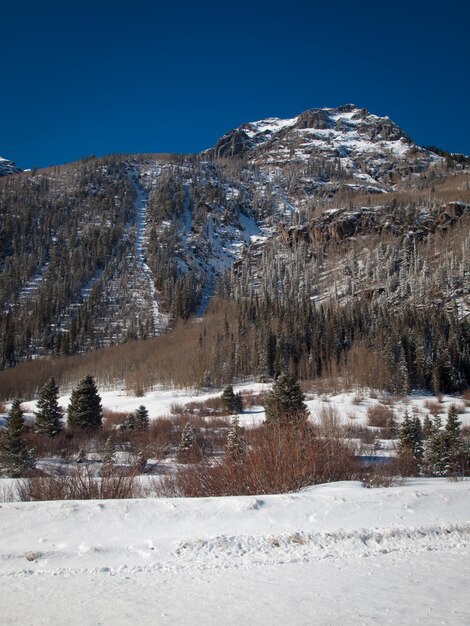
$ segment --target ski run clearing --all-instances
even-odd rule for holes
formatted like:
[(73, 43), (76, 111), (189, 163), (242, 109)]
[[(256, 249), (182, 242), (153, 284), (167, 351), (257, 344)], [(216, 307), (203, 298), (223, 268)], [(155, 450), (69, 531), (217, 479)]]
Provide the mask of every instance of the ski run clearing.
[[(344, 482), (312, 486), (298, 493), (240, 497), (34, 502), (0, 502), (0, 571), (2, 594), (1, 624), (128, 625), (283, 625), (426, 624), (470, 625), (470, 480), (452, 481), (436, 478), (408, 479), (395, 487), (368, 489), (358, 482)], [(149, 392), (142, 399), (129, 396), (123, 391), (100, 391), (105, 409), (130, 412), (144, 403), (152, 418), (165, 415), (171, 420), (171, 406), (216, 395), (166, 389)], [(351, 393), (306, 395), (312, 420), (317, 418), (323, 406), (334, 407), (341, 420), (366, 424), (367, 408), (380, 400)], [(429, 397), (414, 395), (393, 405), (398, 420), (406, 409), (422, 412)], [(246, 428), (264, 420), (264, 409), (252, 406), (239, 417)], [(235, 390), (259, 392), (270, 386), (251, 383)], [(441, 400), (443, 416), (454, 398), (444, 396)], [(22, 404), (32, 418), (35, 402)], [(12, 482), (4, 478), (0, 485), (5, 494)], [(468, 425), (470, 416), (468, 409), (459, 418)], [(66, 408), (70, 396), (62, 396), (59, 403)]]

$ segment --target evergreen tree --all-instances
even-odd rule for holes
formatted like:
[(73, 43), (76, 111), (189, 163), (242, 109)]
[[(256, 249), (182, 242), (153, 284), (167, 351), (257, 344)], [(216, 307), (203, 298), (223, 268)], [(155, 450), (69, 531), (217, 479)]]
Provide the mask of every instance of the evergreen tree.
[(12, 404), (8, 417), (7, 427), (0, 441), (0, 465), (2, 473), (7, 476), (14, 478), (24, 476), (26, 472), (34, 467), (35, 459), (32, 451), (28, 448), (27, 443), (23, 438), (24, 428), (23, 412), (21, 408), (21, 404), (19, 399), (15, 399)]
[(446, 469), (446, 449), (445, 434), (442, 429), (442, 424), (440, 416), (436, 415), (432, 421), (432, 428), (429, 438), (427, 439), (423, 465), (426, 475), (435, 476), (444, 476)]
[(114, 431), (111, 432), (107, 439), (105, 444), (105, 448), (103, 456), (103, 468), (102, 466), (103, 473), (108, 473), (112, 471), (114, 467), (115, 460), (116, 446), (116, 436)]
[(145, 406), (141, 405), (135, 412), (128, 414), (122, 424), (123, 429), (136, 432), (137, 431), (147, 431), (149, 427), (149, 418), (148, 411)]
[(426, 415), (423, 422), (423, 439), (427, 440), (432, 436), (433, 430), (433, 426), (431, 418), (427, 415)]
[(414, 455), (417, 461), (421, 462), (423, 455), (423, 436), (422, 425), (419, 417), (416, 415), (411, 419), (413, 435), (414, 443)]
[(241, 463), (245, 458), (247, 450), (247, 444), (241, 433), (238, 416), (233, 418), (231, 426), (228, 432), (225, 448), (225, 457), (227, 461), (234, 463)]
[(223, 401), (227, 411), (230, 413), (241, 413), (243, 409), (243, 401), (240, 393), (235, 394), (232, 385), (228, 385), (224, 390), (221, 396), (222, 401)]
[(148, 411), (144, 405), (140, 405), (138, 409), (136, 410), (135, 415), (135, 420), (137, 428), (136, 429), (140, 431), (147, 431), (149, 427), (149, 416)]
[(464, 447), (460, 429), (461, 423), (458, 418), (458, 414), (456, 406), (453, 403), (449, 408), (444, 434), (443, 433), (445, 444), (445, 459), (443, 459), (446, 466), (446, 475), (453, 475), (460, 472), (462, 468)]
[(199, 456), (197, 453), (196, 431), (194, 427), (188, 422), (184, 427), (182, 432), (177, 455), (179, 461), (185, 463), (190, 462), (194, 456)]
[(122, 424), (121, 428), (125, 429), (123, 430), (136, 431), (137, 429), (136, 414), (134, 413), (129, 413), (125, 418)]
[(267, 397), (265, 409), (266, 417), (265, 423), (297, 424), (304, 423), (308, 418), (307, 408), (304, 402), (304, 395), (296, 379), (289, 372), (283, 372), (276, 380), (272, 388)]
[(447, 445), (449, 448), (458, 447), (461, 441), (461, 437), (460, 433), (461, 423), (458, 417), (457, 407), (453, 404), (449, 405), (447, 420), (445, 428), (445, 433)]
[(388, 437), (391, 439), (395, 439), (397, 437), (398, 431), (398, 427), (393, 411), (392, 411), (387, 419), (386, 428)]
[(102, 410), (101, 399), (98, 393), (96, 385), (92, 376), (86, 375), (72, 392), (70, 402), (68, 408), (68, 426), (71, 428), (77, 428), (89, 430), (98, 430), (102, 425), (103, 412)]
[(38, 409), (35, 413), (36, 418), (34, 427), (35, 433), (43, 434), (52, 437), (58, 434), (61, 429), (61, 420), (63, 416), (62, 409), (58, 406), (59, 388), (53, 376), (44, 384), (39, 393), (39, 398), (36, 405)]
[(413, 460), (416, 465), (416, 470), (422, 460), (423, 455), (422, 434), (422, 430), (421, 423), (418, 416), (412, 417), (409, 414), (406, 409), (399, 433), (399, 442), (398, 449), (399, 455), (403, 458), (407, 457)]

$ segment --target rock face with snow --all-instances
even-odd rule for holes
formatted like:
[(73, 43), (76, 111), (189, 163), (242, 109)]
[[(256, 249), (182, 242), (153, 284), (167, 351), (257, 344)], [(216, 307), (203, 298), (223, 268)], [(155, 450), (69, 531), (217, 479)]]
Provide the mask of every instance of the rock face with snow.
[[(255, 122), (246, 123), (224, 135), (209, 153), (215, 158), (240, 156), (261, 167), (284, 167), (288, 165), (315, 169), (323, 160), (336, 167), (336, 174), (352, 180), (357, 184), (382, 191), (401, 176), (423, 171), (442, 158), (414, 144), (402, 129), (387, 117), (380, 117), (354, 105), (349, 104), (335, 108), (310, 109), (291, 119), (269, 118)], [(306, 172), (305, 179), (312, 179), (311, 173)], [(325, 178), (324, 171), (319, 179)]]
[(22, 170), (15, 165), (15, 163), (2, 157), (0, 157), (0, 176), (4, 176), (16, 173), (18, 173)]

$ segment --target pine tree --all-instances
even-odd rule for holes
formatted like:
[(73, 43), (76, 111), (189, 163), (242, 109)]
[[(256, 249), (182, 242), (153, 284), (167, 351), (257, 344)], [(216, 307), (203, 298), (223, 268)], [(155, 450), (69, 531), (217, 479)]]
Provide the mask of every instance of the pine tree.
[(147, 431), (149, 427), (149, 416), (148, 411), (144, 405), (140, 405), (138, 409), (136, 410), (135, 415), (135, 420), (137, 428), (136, 429), (140, 431)]
[(19, 399), (15, 399), (12, 404), (8, 417), (7, 427), (0, 441), (0, 466), (4, 475), (14, 478), (24, 476), (26, 472), (34, 467), (35, 461), (33, 453), (28, 447), (26, 442), (23, 437), (24, 427), (23, 413)]
[(116, 448), (116, 436), (114, 431), (111, 432), (106, 441), (105, 446), (102, 463), (103, 463), (102, 468), (103, 473), (110, 473), (114, 468)]
[(449, 448), (458, 447), (460, 444), (461, 438), (460, 433), (461, 423), (458, 417), (457, 407), (453, 404), (449, 405), (447, 420), (445, 428), (446, 441)]
[(121, 426), (124, 430), (135, 431), (137, 430), (137, 426), (136, 413), (129, 413), (125, 418)]
[(422, 460), (423, 455), (422, 434), (422, 430), (421, 423), (418, 416), (412, 417), (409, 415), (408, 410), (405, 410), (405, 414), (399, 433), (399, 442), (398, 449), (399, 455), (403, 458), (407, 458), (412, 459), (416, 466), (415, 471)]
[(308, 418), (307, 408), (304, 402), (304, 395), (296, 379), (289, 372), (283, 372), (276, 380), (272, 388), (267, 397), (265, 409), (266, 417), (265, 423), (296, 424), (304, 423)]
[(442, 429), (442, 424), (440, 416), (436, 415), (432, 421), (432, 430), (426, 444), (423, 467), (426, 475), (435, 476), (444, 476), (446, 469), (446, 449), (445, 434)]
[(423, 457), (423, 436), (422, 425), (419, 417), (416, 415), (411, 419), (414, 444), (414, 456), (418, 462), (421, 462)]
[(243, 408), (243, 401), (240, 393), (235, 394), (232, 385), (228, 385), (224, 390), (221, 396), (221, 398), (224, 403), (226, 410), (230, 413), (238, 413), (242, 412)]
[(72, 392), (70, 402), (68, 408), (68, 426), (71, 428), (78, 428), (88, 430), (98, 430), (102, 425), (103, 412), (102, 410), (101, 399), (98, 393), (96, 385), (92, 376), (87, 374)]
[(457, 407), (453, 404), (449, 408), (444, 434), (445, 447), (446, 451), (444, 462), (446, 466), (446, 475), (453, 475), (461, 471), (461, 467), (463, 460), (463, 450), (464, 448), (461, 436), (461, 423), (458, 417)]
[(197, 456), (196, 443), (196, 431), (194, 427), (189, 423), (184, 426), (182, 433), (177, 455), (180, 462), (186, 463), (190, 461), (193, 456)]
[(231, 426), (228, 432), (225, 448), (225, 457), (228, 462), (237, 463), (242, 463), (246, 456), (247, 448), (246, 442), (241, 433), (238, 416), (233, 418)]
[(432, 436), (433, 430), (433, 426), (431, 418), (427, 415), (426, 415), (423, 422), (423, 439), (427, 440)]
[(38, 409), (35, 413), (36, 418), (34, 428), (36, 433), (42, 434), (53, 437), (59, 433), (61, 429), (61, 420), (63, 416), (63, 410), (58, 406), (59, 388), (53, 376), (44, 384), (39, 393), (39, 398), (36, 405)]
[(398, 431), (398, 427), (393, 411), (392, 411), (387, 419), (386, 428), (388, 437), (391, 439), (395, 439), (397, 437)]

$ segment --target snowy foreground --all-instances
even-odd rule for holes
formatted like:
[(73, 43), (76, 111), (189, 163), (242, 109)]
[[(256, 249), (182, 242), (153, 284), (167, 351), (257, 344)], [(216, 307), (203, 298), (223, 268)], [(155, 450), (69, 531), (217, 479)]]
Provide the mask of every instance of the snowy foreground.
[(0, 504), (0, 570), (2, 594), (1, 624), (183, 624), (254, 624), (470, 624), (470, 481), (450, 482), (444, 479), (412, 479), (397, 488), (366, 489), (359, 483), (337, 483), (312, 487), (297, 494), (250, 497), (23, 503), (13, 502)]

